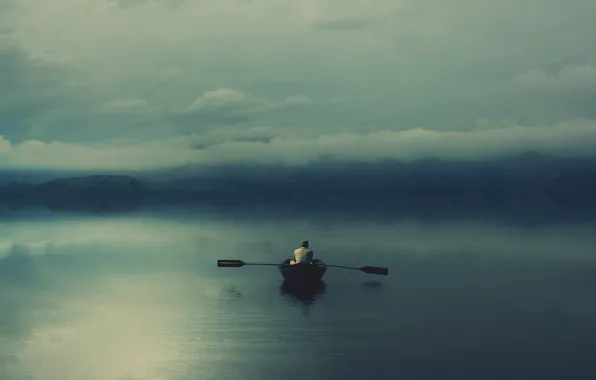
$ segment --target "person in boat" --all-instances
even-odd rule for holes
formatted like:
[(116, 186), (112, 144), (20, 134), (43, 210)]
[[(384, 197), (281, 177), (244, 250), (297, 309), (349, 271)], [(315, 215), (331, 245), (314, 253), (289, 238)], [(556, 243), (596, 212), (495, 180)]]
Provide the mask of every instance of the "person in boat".
[(290, 261), (291, 266), (292, 265), (297, 264), (303, 262), (311, 262), (313, 259), (313, 252), (309, 247), (309, 241), (305, 240), (301, 242), (301, 247), (296, 249), (294, 252), (294, 259)]

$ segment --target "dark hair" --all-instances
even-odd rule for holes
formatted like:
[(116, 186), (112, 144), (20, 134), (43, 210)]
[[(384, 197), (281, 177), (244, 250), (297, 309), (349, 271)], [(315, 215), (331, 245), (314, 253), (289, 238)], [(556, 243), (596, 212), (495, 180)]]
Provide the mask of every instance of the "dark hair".
[(305, 247), (305, 248), (309, 246), (309, 244), (308, 240), (303, 240), (301, 244), (301, 247)]

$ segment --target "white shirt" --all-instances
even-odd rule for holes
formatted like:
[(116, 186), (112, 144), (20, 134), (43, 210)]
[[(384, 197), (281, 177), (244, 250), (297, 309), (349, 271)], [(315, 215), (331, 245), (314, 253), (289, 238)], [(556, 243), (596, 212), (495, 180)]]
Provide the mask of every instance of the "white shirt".
[(303, 261), (308, 262), (312, 261), (313, 257), (313, 252), (310, 248), (300, 247), (294, 251), (294, 259), (296, 263), (299, 263)]

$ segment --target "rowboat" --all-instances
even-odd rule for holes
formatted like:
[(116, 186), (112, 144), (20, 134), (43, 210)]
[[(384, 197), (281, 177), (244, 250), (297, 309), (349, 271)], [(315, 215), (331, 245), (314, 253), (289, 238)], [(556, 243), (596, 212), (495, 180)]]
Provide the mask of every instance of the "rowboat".
[(242, 267), (246, 265), (278, 266), (280, 272), (286, 281), (290, 282), (305, 283), (315, 283), (320, 282), (328, 267), (357, 270), (370, 274), (383, 275), (388, 275), (388, 268), (369, 266), (359, 267), (353, 267), (334, 265), (328, 265), (320, 260), (314, 260), (309, 263), (303, 263), (291, 265), (291, 259), (288, 259), (279, 264), (269, 263), (246, 263), (240, 260), (228, 260), (225, 259), (217, 261), (217, 267)]
[(285, 281), (296, 283), (310, 283), (308, 284), (316, 283), (321, 281), (327, 269), (327, 265), (321, 260), (314, 260), (309, 263), (300, 263), (292, 265), (290, 263), (291, 259), (287, 259), (278, 265), (279, 270)]

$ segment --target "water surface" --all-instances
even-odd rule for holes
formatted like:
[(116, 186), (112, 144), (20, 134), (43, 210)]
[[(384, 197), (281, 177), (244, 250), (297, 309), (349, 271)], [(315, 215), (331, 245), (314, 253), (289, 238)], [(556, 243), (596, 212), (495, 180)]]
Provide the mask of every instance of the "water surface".
[[(375, 378), (427, 379), (550, 379), (593, 378), (596, 373), (592, 358), (596, 355), (596, 275), (594, 223), (587, 220), (533, 224), (478, 218), (431, 220), (413, 217), (363, 220), (334, 215), (243, 214), (177, 209), (104, 216), (33, 211), (4, 213), (0, 218), (0, 379), (85, 380), (140, 379), (354, 379)], [(305, 238), (310, 240), (316, 256), (331, 264), (388, 266), (391, 274), (387, 277), (329, 268), (323, 285), (308, 293), (285, 287), (276, 267), (216, 268), (217, 258), (279, 263)]]

